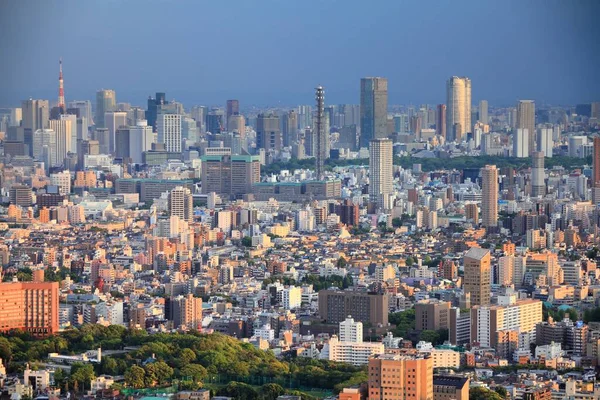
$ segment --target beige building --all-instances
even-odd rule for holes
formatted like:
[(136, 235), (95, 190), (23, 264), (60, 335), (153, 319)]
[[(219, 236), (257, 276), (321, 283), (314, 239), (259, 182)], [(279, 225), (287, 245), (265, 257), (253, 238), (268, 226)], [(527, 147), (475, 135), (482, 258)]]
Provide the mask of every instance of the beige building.
[(447, 103), (446, 122), (447, 136), (452, 140), (459, 142), (472, 130), (471, 121), (471, 82), (470, 78), (453, 76), (447, 82)]
[(481, 170), (482, 176), (482, 202), (481, 206), (482, 224), (485, 228), (496, 227), (498, 223), (498, 169), (493, 165), (487, 165)]
[(484, 347), (491, 347), (496, 348), (498, 345), (499, 332), (512, 330), (521, 333), (535, 332), (536, 324), (542, 321), (542, 301), (535, 299), (530, 299), (516, 300), (516, 296), (500, 296), (499, 301), (499, 305), (489, 306), (476, 306), (471, 309), (471, 337), (472, 343)]
[(368, 372), (369, 378), (368, 384), (369, 388), (368, 397), (369, 400), (396, 400), (400, 399), (423, 400), (433, 400), (433, 359), (425, 356), (414, 356), (394, 354), (382, 354), (369, 360)]
[(489, 250), (480, 248), (473, 247), (464, 255), (464, 283), (463, 285), (465, 293), (470, 293), (471, 305), (489, 305), (491, 293), (491, 255)]
[(451, 302), (446, 302), (430, 300), (421, 300), (415, 306), (415, 328), (417, 331), (428, 330), (432, 330), (449, 329), (449, 311), (451, 306)]

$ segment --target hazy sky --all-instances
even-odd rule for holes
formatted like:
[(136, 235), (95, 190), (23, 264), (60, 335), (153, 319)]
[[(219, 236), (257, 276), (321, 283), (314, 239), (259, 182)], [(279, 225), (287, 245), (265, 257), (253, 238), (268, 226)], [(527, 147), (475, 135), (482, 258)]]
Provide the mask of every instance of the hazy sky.
[(382, 75), (389, 79), (389, 104), (445, 103), (445, 80), (453, 74), (472, 78), (473, 100), (488, 99), (491, 105), (513, 104), (518, 98), (535, 99), (538, 103), (571, 104), (600, 100), (600, 24), (592, 20), (600, 15), (600, 0), (437, 0), (433, 1), (377, 0), (213, 0), (209, 1), (109, 0), (0, 0), (0, 106), (18, 105), (22, 99), (30, 97), (55, 99), (57, 95), (58, 57), (63, 57), (66, 99), (95, 99), (96, 90), (108, 87), (117, 91), (117, 100), (144, 106), (149, 94), (160, 91), (188, 106), (195, 104), (223, 104), (227, 98), (238, 98), (243, 105), (313, 104), (314, 87), (319, 84), (326, 88), (326, 103), (359, 103), (359, 78)]

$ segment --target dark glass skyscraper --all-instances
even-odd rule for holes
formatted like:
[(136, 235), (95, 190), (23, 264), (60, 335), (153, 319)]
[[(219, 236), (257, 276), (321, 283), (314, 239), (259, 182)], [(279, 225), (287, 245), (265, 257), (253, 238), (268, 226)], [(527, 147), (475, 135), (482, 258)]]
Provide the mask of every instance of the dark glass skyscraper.
[(166, 94), (163, 92), (157, 92), (155, 98), (149, 97), (148, 99), (146, 117), (148, 125), (152, 126), (154, 131), (156, 128), (156, 122), (157, 118), (158, 110), (161, 105), (168, 104), (168, 102), (166, 99)]
[(376, 77), (361, 78), (360, 113), (360, 126), (361, 130), (360, 137), (360, 147), (368, 147), (369, 143), (372, 139), (383, 138), (387, 137), (387, 118), (388, 96), (388, 83), (386, 78)]

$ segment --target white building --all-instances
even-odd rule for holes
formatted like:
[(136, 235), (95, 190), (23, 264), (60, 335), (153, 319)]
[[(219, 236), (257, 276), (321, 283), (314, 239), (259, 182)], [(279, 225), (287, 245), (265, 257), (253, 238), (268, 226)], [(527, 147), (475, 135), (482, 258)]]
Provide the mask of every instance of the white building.
[(369, 358), (375, 355), (382, 354), (385, 352), (384, 344), (380, 342), (364, 342), (360, 343), (348, 342), (343, 342), (339, 341), (338, 337), (334, 335), (325, 345), (321, 353), (321, 358), (331, 360), (329, 361), (343, 362), (355, 365), (367, 365)]
[(270, 341), (274, 340), (275, 336), (275, 330), (271, 328), (270, 324), (266, 324), (261, 328), (255, 329), (254, 332), (254, 336), (257, 338), (264, 340)]
[[(72, 152), (72, 134), (73, 130), (72, 121), (69, 119), (62, 119), (60, 120), (49, 120), (49, 128), (55, 131), (56, 135), (56, 163), (61, 165), (68, 152)], [(76, 124), (75, 126), (75, 133), (76, 131)]]
[(142, 153), (151, 150), (152, 144), (154, 140), (154, 136), (152, 131), (152, 127), (148, 125), (146, 120), (137, 121), (136, 126), (129, 127), (129, 141), (130, 156), (133, 162), (134, 163), (142, 164)]
[(164, 143), (166, 152), (182, 152), (182, 140), (181, 119), (181, 115), (175, 114), (166, 114), (158, 114), (157, 119), (158, 143)]
[(369, 201), (377, 206), (378, 209), (385, 210), (391, 209), (391, 195), (393, 191), (393, 151), (392, 140), (387, 139), (375, 139), (370, 141), (369, 148)]
[(37, 129), (33, 135), (33, 150), (32, 148), (33, 157), (38, 160), (43, 161), (47, 163), (46, 167), (57, 165), (57, 143), (56, 132), (51, 129)]
[(363, 343), (363, 325), (361, 321), (356, 321), (350, 316), (348, 316), (345, 321), (339, 322), (339, 338), (341, 342)]
[(461, 77), (453, 76), (447, 82), (447, 108), (446, 117), (447, 137), (457, 142), (459, 142), (466, 138), (466, 134), (472, 130), (471, 119), (471, 80), (466, 77)]
[(529, 133), (528, 129), (523, 129), (519, 128), (514, 131), (513, 136), (513, 157), (522, 158), (529, 157)]
[(537, 150), (543, 152), (545, 157), (551, 158), (552, 156), (554, 143), (553, 138), (553, 129), (549, 128), (541, 128), (537, 130)]
[(285, 309), (290, 310), (295, 309), (300, 307), (302, 302), (302, 288), (293, 286), (292, 287), (286, 288), (281, 291), (282, 301), (282, 305)]
[(96, 318), (102, 317), (107, 324), (114, 325), (124, 325), (123, 314), (123, 302), (120, 301), (116, 302), (104, 302), (97, 304), (96, 309)]
[(59, 187), (60, 194), (67, 195), (71, 192), (71, 176), (70, 171), (66, 170), (61, 172), (56, 173), (52, 173), (50, 176), (51, 184)]

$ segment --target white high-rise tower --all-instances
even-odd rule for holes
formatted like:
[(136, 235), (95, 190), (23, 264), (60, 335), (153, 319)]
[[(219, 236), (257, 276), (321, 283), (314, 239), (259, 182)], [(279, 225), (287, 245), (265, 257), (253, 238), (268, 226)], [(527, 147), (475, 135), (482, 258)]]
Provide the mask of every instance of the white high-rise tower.
[(376, 204), (378, 209), (387, 210), (391, 208), (390, 196), (393, 190), (393, 154), (392, 141), (386, 138), (372, 139), (369, 144), (370, 162), (370, 169), (369, 198), (370, 202)]

